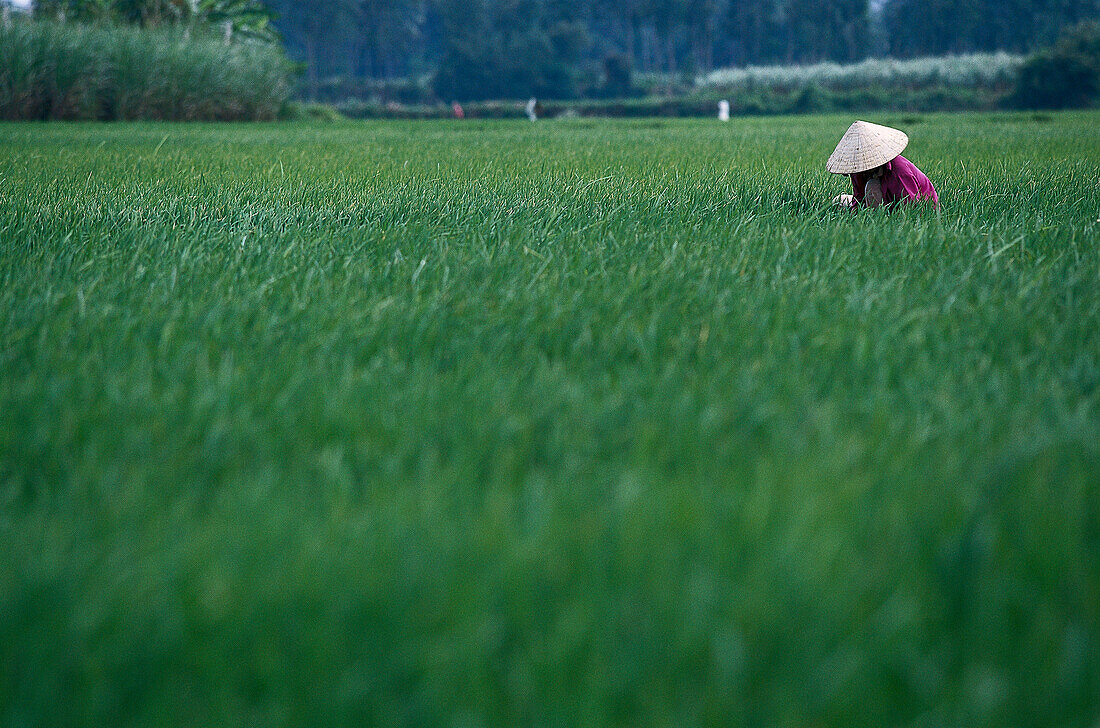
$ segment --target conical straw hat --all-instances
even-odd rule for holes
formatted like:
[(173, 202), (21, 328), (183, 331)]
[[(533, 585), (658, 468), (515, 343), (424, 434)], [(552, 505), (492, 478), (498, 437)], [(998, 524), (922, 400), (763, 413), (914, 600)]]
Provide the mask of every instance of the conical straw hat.
[(909, 139), (904, 132), (888, 127), (862, 121), (855, 121), (845, 134), (828, 161), (826, 167), (829, 172), (840, 174), (851, 174), (867, 171), (883, 165), (897, 157), (907, 146)]

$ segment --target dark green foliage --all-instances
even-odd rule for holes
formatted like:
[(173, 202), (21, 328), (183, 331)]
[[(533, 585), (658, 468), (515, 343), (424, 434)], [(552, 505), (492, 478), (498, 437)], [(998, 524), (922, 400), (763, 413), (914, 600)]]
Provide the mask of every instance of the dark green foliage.
[(311, 100), (318, 101), (321, 75), (321, 59), (326, 47), (334, 46), (347, 39), (354, 29), (353, 23), (358, 16), (356, 2), (352, 0), (319, 0), (315, 2), (300, 2), (296, 0), (268, 0), (268, 4), (275, 13), (278, 27), (286, 40), (288, 52), (304, 63), (306, 72), (306, 92)]
[(278, 39), (270, 24), (270, 13), (262, 0), (35, 0), (34, 13), (37, 17), (48, 20), (105, 23), (118, 22), (153, 27), (167, 24), (193, 26), (214, 26), (222, 33), (227, 24), (232, 35), (268, 42)]
[(276, 42), (279, 38), (271, 23), (271, 14), (262, 0), (195, 0), (190, 22), (215, 26), (224, 30), (227, 25), (232, 38), (243, 38), (267, 42)]
[[(437, 84), (443, 96), (462, 98), (521, 97), (532, 93), (560, 98), (576, 93), (576, 77), (611, 56), (627, 58), (634, 69), (672, 73), (708, 71), (718, 64), (753, 62), (804, 62), (824, 59), (845, 60), (864, 57), (868, 52), (869, 13), (867, 0), (837, 0), (827, 6), (811, 0), (752, 0), (669, 0), (618, 2), (599, 0), (451, 0), (384, 2), (373, 0), (318, 0), (307, 4), (295, 0), (270, 1), (292, 56), (303, 59), (318, 77), (385, 77), (438, 73)], [(315, 21), (339, 14), (343, 22)], [(593, 85), (589, 92), (599, 96), (607, 90)]]
[(442, 18), (444, 37), (441, 59), (433, 84), (436, 95), (443, 100), (473, 100), (544, 96), (555, 98), (570, 98), (576, 95), (576, 65), (588, 42), (584, 26), (546, 0), (514, 0), (504, 3), (481, 0), (464, 0), (447, 6)]
[(634, 94), (633, 72), (632, 60), (628, 56), (621, 54), (609, 54), (603, 61), (604, 76), (603, 81), (603, 95), (612, 98), (624, 98)]
[(1012, 100), (1016, 106), (1024, 108), (1050, 109), (1065, 108), (1082, 108), (1094, 105), (1100, 98), (1100, 23), (1084, 23), (1066, 32), (1051, 49), (1038, 52), (1027, 61), (1020, 70), (1017, 87)]
[(452, 122), (261, 125), (0, 125), (0, 726), (630, 727), (749, 726), (1012, 728), (1091, 727), (1100, 713), (1100, 193), (1100, 113), (874, 117), (911, 134), (910, 156), (942, 192), (943, 210), (838, 212), (827, 203), (848, 181), (824, 173), (824, 161), (852, 117), (686, 121)]
[(1000, 50), (1016, 52), (1029, 52), (1053, 42), (1063, 28), (1087, 19), (1100, 19), (1100, 2), (1096, 0), (890, 0), (886, 6), (884, 24), (888, 53), (898, 57), (952, 54)]
[(775, 60), (789, 63), (809, 63), (826, 60), (848, 62), (862, 59), (870, 54), (869, 6), (866, 0), (783, 0), (771, 4), (781, 10), (776, 13), (784, 19), (780, 35), (775, 40), (775, 57), (759, 59), (763, 61)]
[(224, 39), (195, 30), (186, 34), (180, 29), (149, 29), (26, 21), (0, 29), (0, 118), (23, 120), (112, 120), (135, 119), (185, 120), (262, 120), (275, 118), (291, 92), (288, 63), (277, 46), (247, 42), (224, 43)]

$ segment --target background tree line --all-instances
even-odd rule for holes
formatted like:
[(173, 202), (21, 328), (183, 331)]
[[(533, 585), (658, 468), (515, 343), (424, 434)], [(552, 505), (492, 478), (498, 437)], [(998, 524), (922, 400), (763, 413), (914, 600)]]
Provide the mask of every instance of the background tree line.
[(291, 57), (304, 65), (307, 95), (317, 97), (323, 79), (430, 78), (433, 91), (442, 99), (470, 100), (534, 95), (559, 98), (628, 94), (630, 72), (699, 73), (723, 66), (853, 61), (875, 55), (906, 57), (999, 50), (1026, 52), (1051, 44), (1064, 26), (1100, 16), (1100, 0), (739, 0), (264, 0), (50, 0), (39, 0), (37, 11), (85, 19), (112, 17), (138, 23), (192, 22), (195, 17), (219, 23), (231, 22), (239, 32), (267, 33), (262, 10), (269, 11)]
[(670, 73), (704, 72), (721, 66), (852, 61), (874, 55), (905, 57), (998, 50), (1027, 52), (1052, 42), (1064, 26), (1100, 16), (1100, 0), (831, 0), (566, 0), (270, 0), (291, 56), (306, 63), (312, 88), (320, 77), (379, 78), (434, 75), (434, 90), (443, 98), (471, 99), (539, 95), (567, 98), (592, 88), (584, 80), (602, 76), (606, 87), (617, 69)]

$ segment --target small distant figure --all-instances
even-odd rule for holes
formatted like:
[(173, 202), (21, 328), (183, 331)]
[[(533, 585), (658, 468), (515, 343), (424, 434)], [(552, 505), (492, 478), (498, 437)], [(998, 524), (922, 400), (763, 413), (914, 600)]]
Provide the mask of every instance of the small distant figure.
[(465, 118), (465, 114), (463, 108), (457, 101), (452, 103), (452, 110), (454, 118), (460, 120)]
[(538, 121), (538, 111), (539, 107), (537, 99), (535, 97), (531, 97), (527, 103), (525, 109), (526, 114), (529, 120), (533, 122)]
[(908, 136), (900, 130), (857, 120), (848, 130), (827, 162), (826, 168), (830, 173), (850, 175), (853, 187), (853, 195), (843, 194), (834, 198), (833, 203), (845, 208), (876, 207), (898, 203), (912, 203), (928, 200), (938, 209), (938, 195), (930, 179), (908, 160), (900, 155), (910, 142)]
[(728, 122), (730, 118), (730, 105), (728, 100), (721, 100), (718, 104), (718, 119), (722, 122)]

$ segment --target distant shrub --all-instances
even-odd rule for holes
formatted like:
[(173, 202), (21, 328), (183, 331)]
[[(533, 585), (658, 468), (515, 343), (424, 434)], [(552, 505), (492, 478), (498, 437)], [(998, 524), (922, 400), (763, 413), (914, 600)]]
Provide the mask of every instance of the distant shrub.
[(605, 96), (613, 98), (621, 98), (631, 96), (634, 90), (633, 75), (633, 67), (631, 59), (627, 56), (622, 54), (610, 54), (603, 60), (603, 92)]
[(393, 102), (410, 105), (426, 103), (434, 100), (429, 78), (419, 77), (384, 79), (375, 79), (339, 76), (326, 79), (320, 82), (317, 89), (317, 99), (324, 103), (338, 103), (353, 99), (382, 104)]
[(1012, 98), (1013, 105), (1023, 108), (1045, 109), (1090, 107), (1100, 99), (1100, 23), (1082, 23), (1066, 31), (1052, 48), (1036, 53), (1021, 68), (1016, 89)]
[[(334, 104), (333, 108), (344, 117), (355, 119), (404, 119), (408, 120), (425, 119), (444, 119), (453, 117), (453, 111), (451, 106), (442, 103), (432, 104), (414, 104), (380, 103), (376, 101), (367, 101), (351, 98)], [(521, 109), (517, 103), (515, 118), (521, 118)]]
[(344, 116), (338, 109), (331, 105), (318, 103), (296, 102), (289, 102), (280, 110), (279, 119), (286, 121), (306, 121), (328, 123), (344, 120)]
[(0, 118), (19, 120), (263, 120), (276, 118), (290, 95), (289, 66), (278, 47), (249, 41), (227, 44), (219, 37), (170, 29), (153, 30), (128, 27), (95, 26), (37, 21), (22, 21), (0, 28)]

